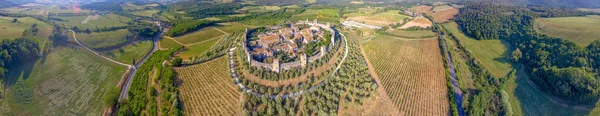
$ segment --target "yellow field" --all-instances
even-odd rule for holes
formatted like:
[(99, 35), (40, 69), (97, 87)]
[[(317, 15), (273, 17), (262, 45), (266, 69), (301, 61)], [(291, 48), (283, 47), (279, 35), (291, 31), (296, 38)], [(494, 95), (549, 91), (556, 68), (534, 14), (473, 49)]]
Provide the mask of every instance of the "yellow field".
[(381, 26), (386, 26), (390, 24), (398, 23), (402, 20), (409, 17), (410, 16), (403, 15), (398, 13), (401, 11), (397, 10), (391, 10), (381, 13), (372, 15), (362, 16), (351, 17), (348, 19), (360, 22), (363, 22), (367, 24)]
[(410, 40), (385, 36), (379, 36), (363, 44), (367, 57), (373, 65), (376, 73), (379, 77), (387, 94), (393, 102), (399, 109), (400, 115), (447, 115), (449, 111), (449, 101), (447, 97), (447, 90), (444, 69), (442, 59), (438, 45), (437, 39), (415, 40)]
[(596, 40), (600, 40), (600, 16), (596, 16), (578, 17), (572, 17), (550, 18), (540, 18), (535, 20), (535, 26), (534, 26), (537, 31), (551, 36), (558, 37), (562, 39), (566, 39), (574, 42), (583, 47), (587, 47), (590, 43)]
[(221, 57), (209, 62), (193, 66), (181, 68), (175, 68), (178, 75), (176, 76), (182, 80), (179, 90), (180, 89), (182, 99), (184, 107), (184, 111), (186, 115), (204, 115), (208, 116), (223, 115), (241, 115), (240, 94), (237, 90), (236, 86), (233, 82), (231, 76), (229, 75), (228, 62), (227, 57)]

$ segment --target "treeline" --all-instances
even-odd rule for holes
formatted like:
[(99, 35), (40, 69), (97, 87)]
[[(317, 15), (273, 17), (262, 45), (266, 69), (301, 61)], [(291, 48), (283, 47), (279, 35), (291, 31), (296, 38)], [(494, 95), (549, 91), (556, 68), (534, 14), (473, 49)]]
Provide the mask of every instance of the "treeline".
[(38, 44), (34, 41), (29, 38), (19, 38), (17, 39), (12, 40), (10, 39), (6, 39), (1, 42), (0, 47), (0, 79), (2, 79), (7, 75), (5, 75), (12, 66), (15, 65), (36, 59), (39, 57), (39, 53), (40, 49)]
[(216, 21), (207, 20), (203, 19), (204, 20), (178, 20), (171, 23), (171, 27), (172, 26), (166, 34), (167, 36), (171, 36), (172, 37), (184, 35), (186, 33), (198, 30), (204, 27), (206, 27), (215, 24)]
[(554, 11), (558, 9), (539, 10), (543, 8), (535, 8), (519, 7), (485, 3), (479, 3), (471, 2), (464, 5), (466, 5), (455, 19), (465, 34), (478, 39), (502, 39), (507, 41), (513, 46), (517, 48), (512, 54), (515, 61), (525, 64), (532, 80), (544, 91), (560, 98), (570, 101), (585, 103), (595, 103), (600, 96), (600, 82), (597, 75), (600, 68), (598, 64), (598, 42), (595, 42), (586, 49), (577, 45), (570, 41), (552, 37), (535, 32), (533, 28), (534, 19), (543, 16), (581, 16), (581, 13), (572, 13), (576, 11)]
[(48, 13), (48, 16), (56, 16), (63, 17), (78, 16), (88, 16), (88, 13)]
[[(168, 60), (172, 54), (181, 49), (183, 47), (180, 47), (176, 49), (171, 49), (163, 51), (158, 51), (153, 54), (143, 65), (138, 68), (128, 93), (129, 95), (128, 101), (124, 103), (120, 104), (117, 114), (118, 116), (133, 115), (142, 115), (142, 110), (148, 110), (150, 115), (157, 115), (157, 111), (161, 111), (165, 115), (169, 115), (178, 116), (183, 115), (177, 91), (173, 84), (174, 80), (174, 74), (169, 66), (162, 67), (162, 62)], [(158, 104), (154, 98), (157, 93), (155, 86), (147, 86), (150, 78), (150, 74), (156, 67), (160, 72), (159, 77), (154, 77), (154, 80), (150, 80), (158, 83), (156, 78), (161, 78), (160, 84), (160, 88), (163, 93), (162, 98), (161, 109), (157, 109)]]
[(263, 24), (276, 23), (283, 21), (284, 21), (290, 17), (294, 14), (300, 13), (304, 11), (305, 10), (301, 10), (289, 11), (284, 8), (284, 9), (276, 11), (261, 13), (253, 14), (245, 16), (239, 17), (224, 17), (223, 19), (214, 21), (212, 20), (204, 20), (206, 19), (198, 20), (178, 20), (171, 22), (171, 29), (165, 34), (168, 36), (173, 36), (171, 37), (184, 35), (186, 33), (198, 30), (205, 27), (213, 25), (217, 23), (227, 22), (240, 21), (251, 22)]
[(236, 14), (238, 9), (240, 9), (245, 6), (244, 5), (239, 3), (230, 3), (226, 4), (219, 4), (211, 5), (204, 7), (199, 7), (192, 9), (186, 11), (189, 13), (186, 13), (187, 16), (199, 19), (201, 18), (205, 18), (215, 16), (225, 15)]
[(25, 29), (22, 35), (23, 37), (12, 40), (13, 39), (7, 39), (3, 40), (0, 44), (0, 80), (4, 79), (8, 70), (11, 66), (19, 64), (39, 58), (39, 53), (40, 49), (38, 43), (33, 40), (38, 31), (37, 24), (33, 24), (29, 29)]
[(95, 2), (97, 3), (90, 4), (86, 4), (81, 6), (82, 9), (98, 10), (101, 11), (122, 11), (122, 8), (120, 3), (116, 2)]

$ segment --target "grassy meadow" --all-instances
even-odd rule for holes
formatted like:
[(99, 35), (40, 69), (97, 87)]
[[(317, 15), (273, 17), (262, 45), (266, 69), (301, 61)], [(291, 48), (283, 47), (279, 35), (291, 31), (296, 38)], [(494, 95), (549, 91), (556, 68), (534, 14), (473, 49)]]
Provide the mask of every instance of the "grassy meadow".
[[(516, 76), (507, 81), (507, 84), (504, 91), (508, 94), (510, 103), (515, 116), (532, 115), (557, 116), (564, 116), (568, 115), (572, 116), (587, 115), (591, 115), (592, 108), (578, 106), (574, 106), (558, 102), (552, 99), (551, 96), (545, 93), (538, 88), (534, 83), (530, 81), (528, 76), (524, 70), (518, 69), (516, 73)], [(599, 113), (600, 109), (595, 109), (594, 112)]]
[(160, 11), (161, 10), (144, 10), (140, 11), (130, 12), (134, 15), (148, 17), (152, 17), (152, 15)]
[(97, 33), (93, 32), (89, 34), (85, 33), (76, 33), (77, 39), (91, 48), (97, 49), (104, 48), (113, 47), (124, 44), (125, 43), (129, 41), (133, 36), (127, 29), (120, 29), (122, 30), (113, 31), (101, 32)]
[(534, 27), (538, 32), (552, 36), (573, 41), (574, 42), (583, 47), (587, 47), (589, 44), (595, 40), (600, 40), (600, 16), (596, 16), (578, 17), (572, 17), (550, 18), (539, 18), (535, 20), (535, 25)]
[(389, 10), (384, 12), (376, 14), (363, 14), (365, 15), (349, 14), (345, 16), (351, 15), (350, 16), (354, 15), (354, 17), (349, 17), (349, 19), (355, 21), (359, 22), (363, 22), (367, 24), (381, 26), (386, 26), (391, 24), (398, 23), (404, 19), (410, 17), (405, 15), (399, 14), (400, 11), (398, 10)]
[(442, 24), (442, 25), (457, 37), (461, 42), (468, 50), (475, 57), (482, 63), (484, 67), (490, 71), (493, 76), (500, 78), (506, 77), (511, 70), (512, 66), (510, 62), (506, 56), (509, 56), (513, 48), (507, 45), (501, 40), (495, 39), (497, 40), (477, 40), (469, 37), (465, 35), (458, 29), (458, 25), (454, 22)]
[(180, 36), (176, 37), (175, 39), (180, 42), (184, 44), (191, 44), (205, 41), (219, 37), (224, 35), (225, 34), (217, 30), (212, 27), (207, 27), (205, 28), (204, 28), (195, 32)]
[[(494, 76), (508, 79), (503, 90), (506, 94), (514, 116), (533, 115), (555, 116), (574, 115), (591, 115), (600, 113), (600, 109), (595, 109), (588, 106), (574, 106), (555, 100), (549, 95), (540, 90), (536, 85), (528, 79), (530, 78), (520, 65), (509, 62), (503, 57), (508, 52), (512, 51), (510, 46), (505, 46), (503, 42), (499, 40), (477, 40), (467, 37), (457, 29), (456, 23), (453, 22), (442, 25), (456, 36), (469, 52), (474, 56), (479, 59), (485, 68), (491, 72)], [(468, 67), (465, 63), (465, 59), (460, 56), (455, 46), (458, 44), (447, 39), (450, 51), (453, 56), (453, 62), (456, 68), (457, 74), (459, 77), (459, 85), (463, 90), (473, 88), (473, 80), (463, 77), (471, 77), (472, 75)], [(511, 76), (512, 72), (516, 75)]]
[(132, 63), (133, 59), (137, 60), (136, 61), (136, 62), (143, 58), (152, 48), (153, 44), (153, 42), (148, 39), (149, 40), (143, 41), (138, 41), (123, 47), (114, 50), (102, 52), (100, 53), (104, 56), (115, 60), (124, 63)]
[(165, 49), (174, 48), (179, 46), (183, 46), (178, 43), (170, 39), (163, 37), (159, 40), (159, 45), (161, 49)]
[(50, 25), (46, 23), (30, 17), (15, 18), (19, 21), (14, 23), (12, 22), (15, 17), (6, 17), (0, 16), (0, 40), (7, 39), (13, 39), (17, 38), (22, 37), (23, 33), (25, 29), (29, 29), (31, 28), (33, 24), (37, 24), (38, 29), (41, 30), (37, 33), (40, 34), (40, 38), (45, 38), (49, 36), (53, 27)]
[(340, 16), (338, 14), (339, 10), (337, 9), (307, 9), (307, 10), (300, 14), (293, 15), (289, 20), (294, 21), (305, 20), (307, 19), (311, 21), (315, 19), (318, 19), (319, 21), (328, 22), (335, 22), (339, 20), (340, 20)]
[(220, 40), (221, 39), (214, 39), (202, 43), (190, 46), (187, 47), (187, 48), (177, 55), (178, 56), (185, 60), (189, 60), (189, 57), (192, 57), (198, 55), (202, 56), (205, 51), (211, 48), (214, 44)]
[(228, 23), (221, 23), (217, 25), (213, 26), (216, 27), (218, 29), (219, 29), (228, 33), (236, 32), (240, 31), (239, 32), (245, 31), (246, 28), (252, 28), (250, 27), (246, 27), (242, 24), (235, 22), (232, 22)]
[(57, 21), (58, 24), (63, 24), (69, 27), (73, 27), (76, 26), (79, 28), (87, 28), (92, 29), (101, 28), (120, 27), (129, 25), (127, 23), (132, 21), (132, 19), (130, 18), (114, 14), (109, 14), (107, 15), (100, 15), (98, 19), (97, 20), (91, 19), (90, 19), (88, 23), (84, 24), (82, 22), (89, 16), (82, 16), (62, 17), (56, 17), (66, 21)]
[(53, 51), (48, 55), (30, 63), (25, 63), (10, 70), (9, 74), (4, 81), (6, 90), (0, 103), (0, 115), (71, 115), (94, 114), (101, 114), (104, 109), (103, 96), (107, 89), (115, 87), (124, 72), (126, 67), (114, 64), (104, 60), (87, 51), (82, 48), (73, 46), (63, 47), (53, 48)]

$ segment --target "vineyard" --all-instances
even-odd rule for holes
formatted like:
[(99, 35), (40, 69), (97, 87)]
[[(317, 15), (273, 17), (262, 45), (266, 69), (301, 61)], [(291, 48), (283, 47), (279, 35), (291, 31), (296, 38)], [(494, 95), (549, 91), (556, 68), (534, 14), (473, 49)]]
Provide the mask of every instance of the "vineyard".
[(186, 115), (240, 115), (241, 110), (239, 106), (240, 100), (240, 95), (237, 90), (235, 85), (232, 81), (227, 64), (227, 57), (221, 57), (202, 64), (189, 67), (175, 69), (178, 74), (178, 77), (183, 81), (180, 88), (184, 109)]
[(447, 115), (449, 111), (449, 105), (447, 95), (447, 90), (443, 64), (438, 45), (437, 39), (417, 40), (403, 40), (400, 38), (396, 38), (384, 36), (379, 36), (364, 44), (365, 51), (368, 57), (374, 66), (376, 72), (381, 79), (386, 92), (403, 115)]
[[(235, 33), (224, 35), (223, 38), (215, 42), (213, 42), (209, 45), (204, 47), (208, 47), (206, 49), (191, 56), (190, 57), (188, 61), (184, 61), (183, 64), (188, 65), (190, 65), (202, 63), (216, 58), (224, 55), (234, 42), (235, 41), (243, 36), (243, 33), (241, 33), (235, 32)], [(181, 58), (185, 58), (187, 57), (183, 57)]]

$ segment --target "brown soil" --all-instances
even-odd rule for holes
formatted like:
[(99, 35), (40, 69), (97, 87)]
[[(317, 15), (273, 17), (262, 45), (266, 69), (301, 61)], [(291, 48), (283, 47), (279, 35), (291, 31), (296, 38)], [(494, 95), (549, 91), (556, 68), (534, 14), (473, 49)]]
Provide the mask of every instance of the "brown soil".
[[(369, 43), (365, 44), (366, 53), (372, 63), (378, 78), (381, 78), (381, 86), (389, 96), (392, 102), (382, 102), (381, 104), (388, 104), (392, 103), (399, 108), (398, 111), (400, 115), (447, 115), (449, 111), (449, 102), (447, 96), (447, 90), (444, 69), (437, 39), (430, 39), (406, 41), (403, 39), (395, 39), (391, 37), (387, 38), (381, 38), (369, 41), (378, 43)], [(376, 111), (372, 113), (378, 113), (383, 111)], [(377, 107), (377, 110), (384, 107)], [(393, 50), (391, 46), (395, 46)]]
[(424, 17), (418, 17), (413, 20), (400, 27), (402, 29), (410, 28), (411, 27), (422, 27), (424, 28), (431, 27), (433, 24), (430, 20)]
[(443, 11), (438, 11), (432, 14), (432, 15), (435, 20), (436, 21), (440, 23), (441, 23), (451, 20), (456, 15), (459, 13), (459, 10), (455, 8), (449, 8), (451, 9), (441, 10)]
[(174, 68), (178, 76), (181, 80), (181, 83), (179, 88), (181, 97), (180, 97), (183, 102), (183, 108), (186, 115), (205, 115), (209, 116), (218, 115), (241, 115), (240, 94), (235, 84), (231, 80), (231, 76), (229, 76), (228, 59), (227, 57), (221, 57), (214, 60), (201, 64), (183, 68)]
[(432, 6), (419, 5), (419, 6), (411, 8), (412, 10), (418, 13), (424, 13), (429, 14), (431, 13), (431, 9), (434, 7)]

